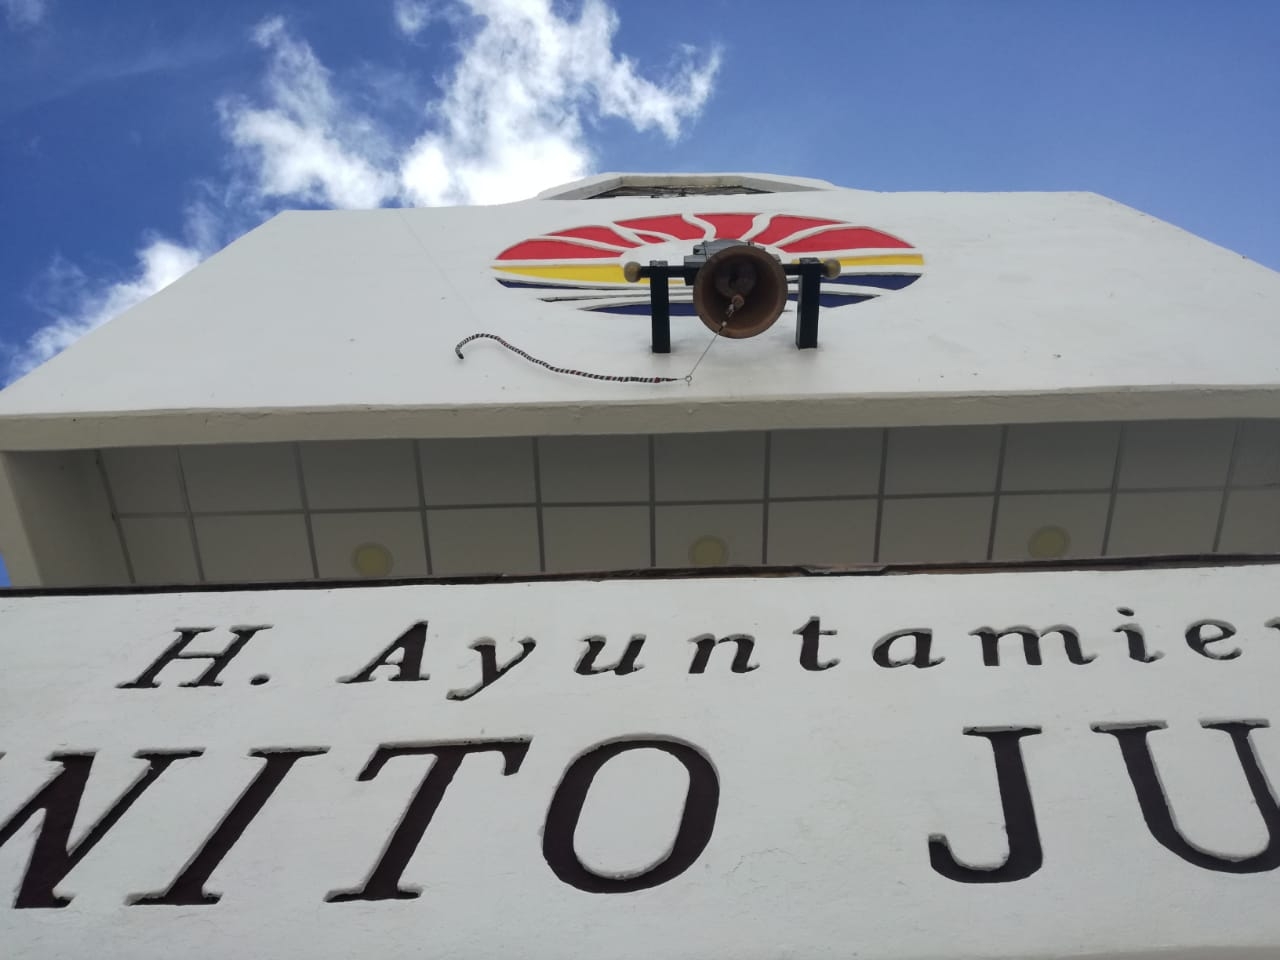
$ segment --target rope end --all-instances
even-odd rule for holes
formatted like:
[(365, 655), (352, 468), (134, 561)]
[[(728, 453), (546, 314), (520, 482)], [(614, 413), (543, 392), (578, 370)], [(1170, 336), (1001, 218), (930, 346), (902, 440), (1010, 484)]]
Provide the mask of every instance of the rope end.
[[(454, 346), (456, 357), (463, 359), (462, 347), (478, 339), (488, 339), (496, 342), (505, 348), (532, 363), (555, 373), (582, 377), (600, 381), (650, 383), (676, 382), (682, 378), (670, 377), (613, 376), (554, 366), (521, 350), (495, 334), (480, 332), (467, 337)], [(691, 384), (693, 370), (684, 379)]]

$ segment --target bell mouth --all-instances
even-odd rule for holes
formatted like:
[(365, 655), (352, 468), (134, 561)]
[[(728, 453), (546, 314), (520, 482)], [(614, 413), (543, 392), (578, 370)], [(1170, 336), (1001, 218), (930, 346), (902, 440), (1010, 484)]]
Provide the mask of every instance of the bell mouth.
[(743, 243), (721, 250), (710, 257), (698, 272), (694, 282), (693, 301), (697, 314), (707, 328), (723, 336), (736, 339), (753, 337), (765, 331), (781, 316), (788, 299), (788, 282), (780, 262), (761, 247)]

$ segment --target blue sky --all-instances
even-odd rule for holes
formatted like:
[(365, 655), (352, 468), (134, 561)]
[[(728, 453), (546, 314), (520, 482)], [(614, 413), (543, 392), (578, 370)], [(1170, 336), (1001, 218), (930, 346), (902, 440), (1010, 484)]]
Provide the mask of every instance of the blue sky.
[(617, 169), (757, 170), (818, 177), (846, 185), (883, 190), (1092, 190), (1116, 198), (1280, 270), (1280, 2), (1146, 0), (838, 2), (816, 5), (740, 0), (613, 0), (303, 0), (173, 3), (168, 0), (0, 0), (0, 344), (6, 380), (195, 264), (203, 257), (283, 207), (507, 201), (580, 174)]

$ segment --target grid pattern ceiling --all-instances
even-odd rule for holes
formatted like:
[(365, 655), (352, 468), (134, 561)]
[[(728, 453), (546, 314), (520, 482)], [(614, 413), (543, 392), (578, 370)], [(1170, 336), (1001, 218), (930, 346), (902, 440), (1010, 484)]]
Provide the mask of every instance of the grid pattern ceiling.
[(178, 583), (434, 576), (588, 571), (726, 564), (843, 564), (1280, 551), (1280, 421), (1179, 421), (662, 435), (341, 442), (105, 450), (98, 461), (134, 583)]

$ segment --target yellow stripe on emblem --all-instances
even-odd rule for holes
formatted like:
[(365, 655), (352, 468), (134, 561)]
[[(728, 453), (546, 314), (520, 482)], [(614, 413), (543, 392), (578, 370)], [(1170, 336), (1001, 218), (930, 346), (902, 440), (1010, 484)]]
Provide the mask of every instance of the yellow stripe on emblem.
[[(503, 273), (551, 281), (627, 285), (620, 263), (613, 263), (513, 265), (493, 264), (493, 270)], [(923, 265), (924, 259), (920, 254), (880, 254), (837, 258), (843, 267), (876, 266)], [(642, 279), (638, 285), (648, 284), (647, 279)]]
[(923, 265), (924, 259), (922, 255), (916, 254), (893, 254), (891, 255), (876, 255), (853, 257), (838, 257), (841, 266), (898, 265)]
[[(493, 269), (500, 272), (550, 280), (626, 284), (621, 264), (615, 263), (607, 264), (564, 264), (529, 266), (494, 265)], [(640, 282), (647, 283), (647, 279)]]

